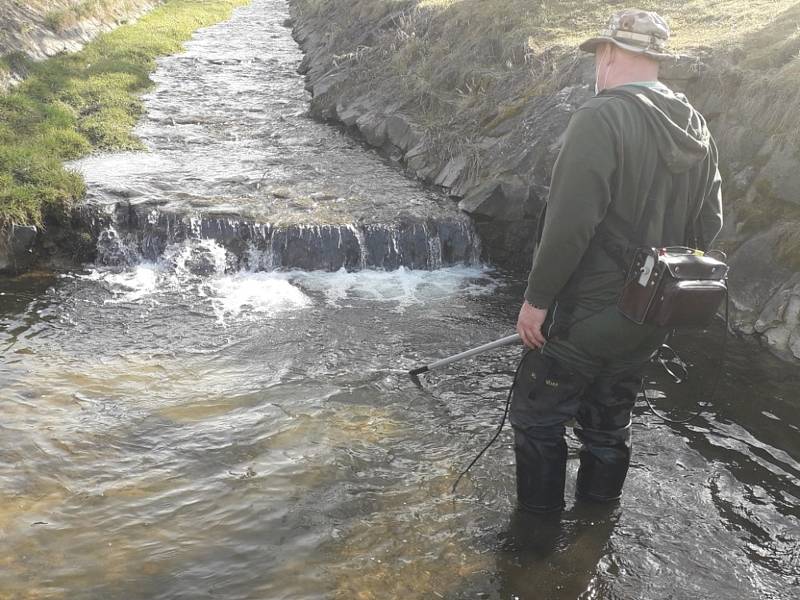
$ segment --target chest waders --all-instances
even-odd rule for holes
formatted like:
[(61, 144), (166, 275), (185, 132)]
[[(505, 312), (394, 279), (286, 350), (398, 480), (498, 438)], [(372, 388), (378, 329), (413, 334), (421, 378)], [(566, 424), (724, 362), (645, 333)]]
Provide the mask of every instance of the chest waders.
[[(701, 408), (687, 419), (672, 420), (656, 410), (645, 393), (644, 379), (637, 375), (641, 365), (628, 366), (628, 371), (612, 373), (594, 380), (570, 369), (564, 369), (556, 360), (537, 351), (526, 350), (516, 370), (501, 422), (491, 439), (460, 474), (451, 489), (454, 494), (462, 479), (499, 437), (506, 422), (513, 398), (512, 420), (515, 424), (515, 447), (519, 505), (531, 512), (547, 512), (559, 510), (563, 505), (565, 478), (566, 446), (563, 442), (564, 424), (573, 418), (578, 424), (577, 435), (583, 444), (577, 487), (578, 496), (584, 500), (607, 501), (619, 499), (630, 459), (630, 414), (638, 395), (642, 396), (653, 414), (664, 422), (684, 424), (700, 415)], [(412, 381), (421, 388), (419, 375), (500, 347), (521, 342), (520, 335), (512, 335), (409, 371)], [(577, 319), (569, 317), (571, 311), (555, 307), (543, 328), (549, 339), (564, 336), (570, 328), (598, 315), (600, 311), (593, 311)], [(663, 345), (649, 357), (651, 362), (658, 363), (677, 384), (688, 377), (688, 367), (669, 346)], [(546, 412), (547, 397), (553, 405), (561, 406), (562, 417), (548, 423), (536, 413)], [(566, 316), (570, 324), (556, 323)], [(612, 323), (611, 328), (618, 329), (618, 323)], [(581, 398), (589, 401), (581, 406)], [(721, 368), (714, 389), (719, 382)]]
[(581, 442), (576, 494), (579, 499), (600, 502), (610, 502), (620, 498), (630, 463), (631, 451), (631, 416), (641, 384), (640, 370), (663, 340), (663, 332), (653, 331), (634, 343), (617, 359), (600, 362), (584, 351), (578, 340), (606, 337), (619, 328), (621, 317), (613, 306), (576, 324), (576, 344), (571, 343), (566, 332), (549, 340), (542, 351), (530, 350), (524, 356), (514, 384), (511, 403), (510, 420), (513, 425), (518, 507), (523, 510), (541, 513), (563, 510), (567, 456), (566, 425), (573, 421), (575, 434)]

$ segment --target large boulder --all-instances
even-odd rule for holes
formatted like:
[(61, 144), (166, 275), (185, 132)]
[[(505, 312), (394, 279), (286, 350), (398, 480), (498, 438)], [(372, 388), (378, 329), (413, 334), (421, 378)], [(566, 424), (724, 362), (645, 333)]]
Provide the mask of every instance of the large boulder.
[(800, 350), (798, 336), (800, 332), (800, 273), (793, 276), (785, 283), (781, 287), (765, 305), (754, 325), (755, 331), (760, 334), (771, 348), (778, 353), (785, 354), (792, 352), (796, 357), (800, 357)]
[(736, 328), (745, 333), (751, 334), (757, 332), (757, 324), (764, 331), (771, 327), (776, 319), (781, 319), (781, 299), (770, 302), (792, 278), (793, 274), (791, 270), (780, 265), (776, 260), (776, 247), (783, 234), (781, 228), (774, 228), (747, 241), (732, 255), (730, 262), (731, 272), (729, 280), (733, 323)]
[(759, 175), (759, 181), (766, 183), (769, 193), (774, 197), (784, 201), (800, 205), (800, 147), (788, 142), (782, 142), (775, 141), (768, 156), (767, 161)]

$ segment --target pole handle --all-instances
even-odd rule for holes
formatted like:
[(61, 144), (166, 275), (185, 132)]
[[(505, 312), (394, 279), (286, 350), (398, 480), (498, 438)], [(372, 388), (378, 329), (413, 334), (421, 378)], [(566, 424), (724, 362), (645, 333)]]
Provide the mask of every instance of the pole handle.
[(423, 366), (418, 367), (409, 371), (409, 375), (416, 384), (419, 380), (419, 375), (434, 369), (449, 365), (461, 360), (510, 344), (521, 342), (521, 338), (519, 334), (514, 334), (449, 357), (434, 362)]

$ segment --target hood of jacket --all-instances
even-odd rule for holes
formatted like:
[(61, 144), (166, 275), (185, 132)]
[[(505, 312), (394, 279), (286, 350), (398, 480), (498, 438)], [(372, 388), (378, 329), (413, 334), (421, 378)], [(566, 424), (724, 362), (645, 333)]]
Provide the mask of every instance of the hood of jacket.
[(602, 92), (605, 94), (631, 97), (641, 109), (657, 140), (659, 153), (671, 171), (677, 173), (685, 172), (704, 159), (710, 151), (711, 137), (704, 117), (690, 105), (684, 94), (676, 93), (664, 86), (651, 87), (639, 85), (624, 85)]

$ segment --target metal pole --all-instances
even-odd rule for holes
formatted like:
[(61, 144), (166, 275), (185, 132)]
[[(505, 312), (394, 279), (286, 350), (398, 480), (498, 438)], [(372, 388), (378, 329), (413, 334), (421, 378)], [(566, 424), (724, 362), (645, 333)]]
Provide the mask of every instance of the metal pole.
[(521, 342), (521, 338), (519, 334), (514, 334), (452, 356), (434, 362), (424, 366), (419, 367), (409, 371), (409, 375), (416, 384), (420, 385), (418, 376), (423, 373), (442, 367), (503, 346)]

